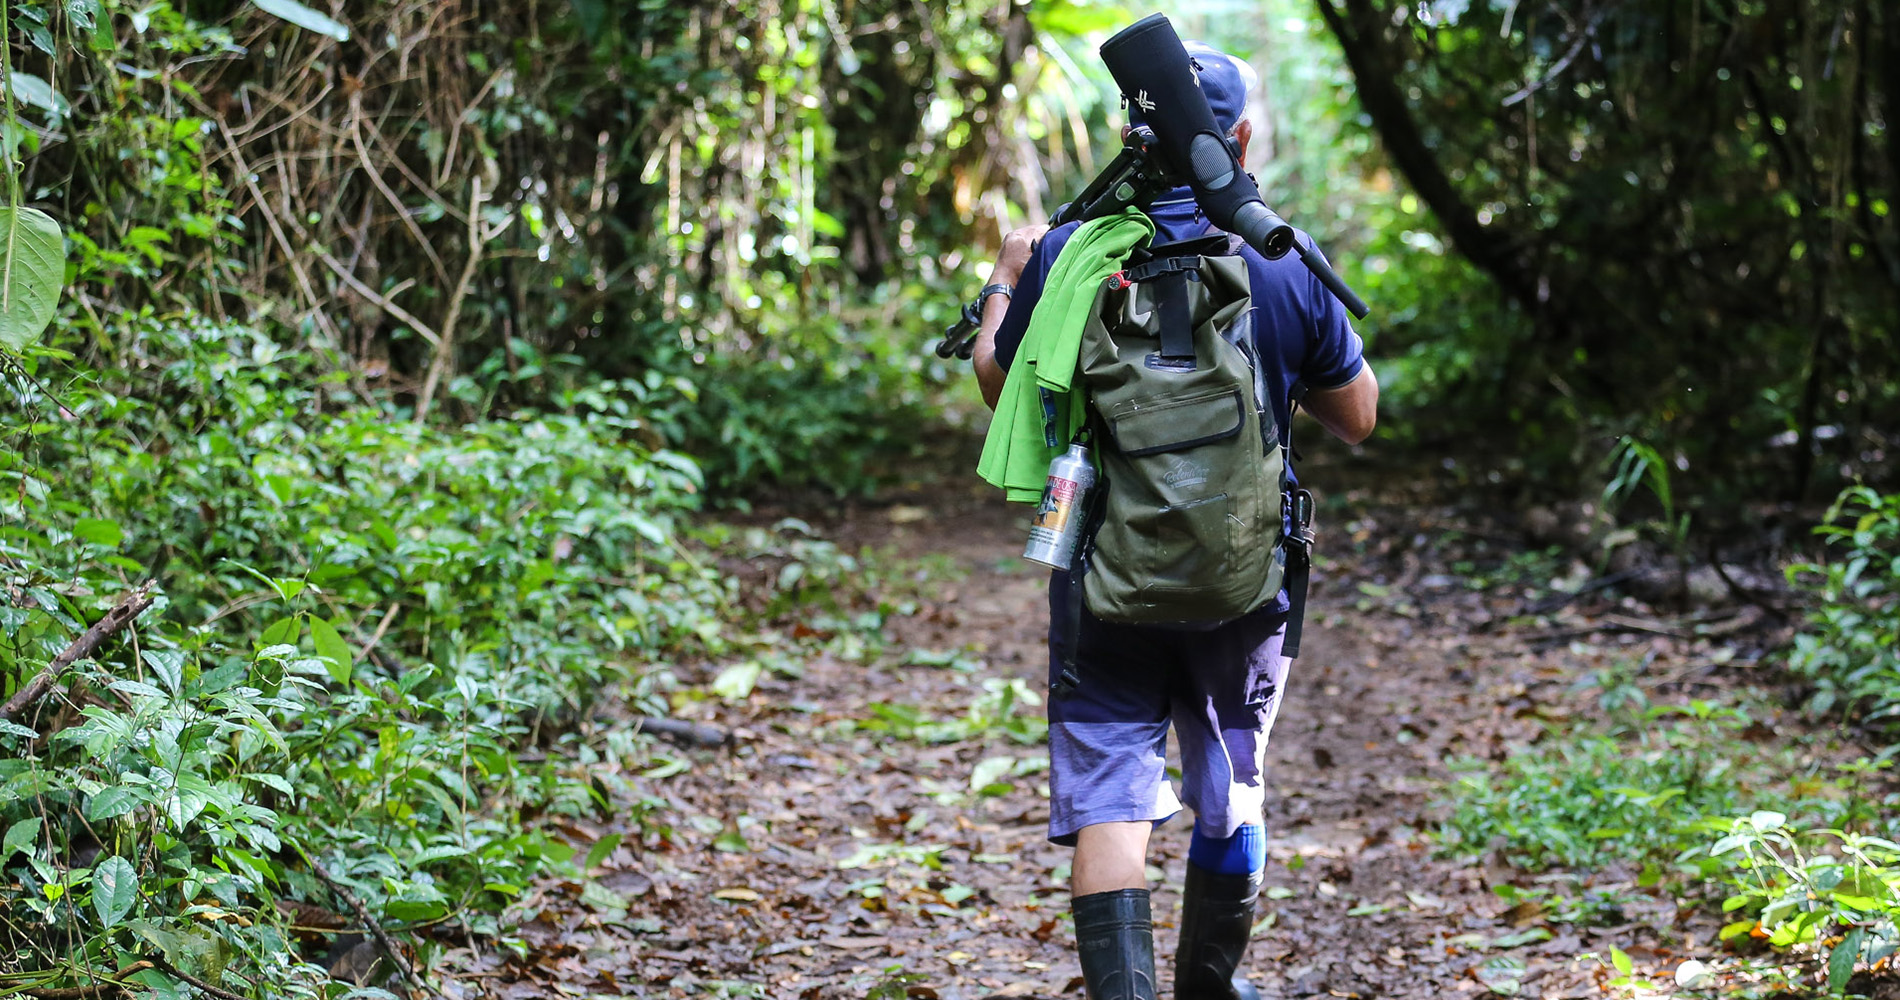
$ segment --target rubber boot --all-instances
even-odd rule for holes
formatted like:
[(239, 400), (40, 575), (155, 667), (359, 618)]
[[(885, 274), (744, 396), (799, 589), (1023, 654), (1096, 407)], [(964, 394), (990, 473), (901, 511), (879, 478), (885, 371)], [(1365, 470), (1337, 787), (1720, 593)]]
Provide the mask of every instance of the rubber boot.
[(1124, 889), (1075, 897), (1071, 899), (1080, 961), (1089, 1000), (1155, 1000), (1155, 961), (1149, 889)]
[(1243, 975), (1238, 975), (1255, 919), (1255, 906), (1261, 884), (1261, 872), (1248, 875), (1229, 875), (1213, 873), (1190, 863), (1186, 868), (1179, 946), (1176, 955), (1175, 996), (1178, 1000), (1258, 1000), (1258, 993)]

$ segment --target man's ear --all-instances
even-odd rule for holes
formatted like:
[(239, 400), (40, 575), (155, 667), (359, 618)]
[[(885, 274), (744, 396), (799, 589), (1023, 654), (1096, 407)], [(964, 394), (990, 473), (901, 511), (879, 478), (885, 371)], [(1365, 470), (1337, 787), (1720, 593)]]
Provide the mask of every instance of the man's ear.
[(1252, 122), (1246, 118), (1238, 122), (1233, 135), (1237, 145), (1236, 157), (1243, 170), (1246, 165), (1246, 153), (1251, 141), (1253, 129)]

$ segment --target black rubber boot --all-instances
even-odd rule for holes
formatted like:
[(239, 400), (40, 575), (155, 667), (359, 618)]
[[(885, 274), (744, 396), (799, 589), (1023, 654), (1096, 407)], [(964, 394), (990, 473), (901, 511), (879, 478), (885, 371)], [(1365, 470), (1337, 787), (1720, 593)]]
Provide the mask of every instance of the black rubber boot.
[(1155, 1000), (1155, 961), (1149, 889), (1124, 889), (1073, 897), (1072, 904), (1080, 962), (1089, 1000)]
[(1185, 880), (1180, 940), (1176, 956), (1175, 993), (1176, 1000), (1257, 1000), (1258, 993), (1243, 975), (1238, 975), (1255, 919), (1255, 906), (1261, 883), (1261, 874), (1229, 875), (1213, 873), (1189, 863)]

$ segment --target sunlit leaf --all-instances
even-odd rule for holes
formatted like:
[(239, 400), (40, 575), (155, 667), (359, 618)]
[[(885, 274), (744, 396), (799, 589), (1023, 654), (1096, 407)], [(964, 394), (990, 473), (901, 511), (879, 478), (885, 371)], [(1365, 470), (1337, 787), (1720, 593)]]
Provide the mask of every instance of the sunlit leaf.
[(18, 353), (37, 340), (52, 320), (65, 274), (65, 243), (58, 223), (41, 211), (31, 208), (0, 207), (0, 348)]
[(5, 835), (4, 841), (0, 841), (0, 859), (9, 859), (16, 853), (33, 854), (42, 822), (41, 817), (32, 816), (12, 824)]
[(307, 30), (328, 36), (340, 42), (349, 41), (350, 31), (345, 25), (295, 0), (253, 0), (256, 6), (264, 11)]

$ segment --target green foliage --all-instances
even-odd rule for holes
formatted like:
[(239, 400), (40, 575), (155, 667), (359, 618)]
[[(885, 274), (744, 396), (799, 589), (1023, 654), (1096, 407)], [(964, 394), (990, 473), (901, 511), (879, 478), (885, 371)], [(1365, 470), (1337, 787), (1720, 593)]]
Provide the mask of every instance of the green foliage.
[(1019, 744), (1036, 745), (1047, 739), (1047, 720), (1038, 715), (1024, 713), (1023, 709), (1039, 706), (1042, 699), (1020, 678), (990, 678), (982, 681), (983, 693), (973, 698), (964, 716), (935, 719), (918, 706), (894, 703), (876, 703), (870, 706), (871, 717), (855, 726), (861, 729), (925, 743), (962, 742), (997, 734)]
[(1723, 902), (1723, 911), (1735, 916), (1720, 933), (1723, 941), (1756, 936), (1779, 950), (1800, 947), (1812, 953), (1816, 966), (1825, 970), (1825, 994), (1843, 997), (1857, 965), (1878, 963), (1900, 950), (1900, 843), (1835, 829), (1801, 830), (1789, 826), (1786, 815), (1759, 810), (1750, 815), (1709, 823), (1709, 830), (1720, 837), (1707, 847), (1709, 856), (1721, 862), (1725, 878), (1736, 891)]
[[(1391, 166), (1433, 221), (1403, 224), (1405, 253), (1382, 226), (1399, 289), (1371, 276), (1364, 281), (1374, 305), (1421, 303), (1380, 346), (1407, 355), (1396, 399), (1406, 401), (1411, 376), (1435, 381), (1433, 425), (1459, 437), (1506, 441), (1547, 486), (1577, 494), (1590, 488), (1588, 460), (1605, 442), (1632, 433), (1695, 475), (1694, 494), (1726, 512), (1762, 495), (1792, 495), (1839, 475), (1886, 474), (1895, 417), (1896, 234), (1889, 213), (1899, 179), (1884, 139), (1897, 95), (1878, 68), (1900, 28), (1888, 6), (1800, 2), (1742, 5), (1593, 4), (1583, 1), (1415, 4), (1405, 0), (1340, 0), (1315, 5), (1352, 67), (1361, 127), (1373, 131)], [(1448, 267), (1441, 255), (1447, 247), (1469, 266)]]
[(1603, 489), (1602, 497), (1606, 510), (1615, 511), (1632, 499), (1640, 487), (1647, 486), (1660, 508), (1659, 526), (1663, 537), (1681, 554), (1686, 549), (1691, 515), (1686, 512), (1679, 514), (1668, 461), (1654, 447), (1625, 434), (1618, 441), (1609, 458), (1611, 474)]
[(1567, 734), (1554, 729), (1549, 738), (1496, 764), (1468, 759), (1453, 766), (1458, 776), (1447, 792), (1453, 809), (1442, 834), (1445, 850), (1473, 854), (1496, 848), (1507, 862), (1530, 872), (1551, 867), (1597, 868), (1613, 860), (1664, 862), (1692, 843), (1699, 820), (1737, 808), (1746, 752), (1738, 742), (1720, 736), (1747, 723), (1735, 710), (1697, 703), (1686, 708), (1657, 707), (1641, 712), (1631, 723), (1601, 735)]
[(893, 464), (918, 452), (933, 420), (923, 358), (914, 343), (886, 343), (881, 351), (841, 349), (837, 346), (814, 345), (814, 356), (785, 357), (778, 363), (716, 356), (693, 370), (698, 402), (677, 414), (681, 446), (705, 458), (709, 488), (728, 496), (765, 484), (826, 489), (841, 494), (865, 494), (894, 478)]
[[(682, 540), (680, 519), (698, 506), (702, 482), (690, 459), (652, 446), (633, 397), (608, 385), (573, 398), (573, 413), (525, 413), (444, 430), (335, 400), (339, 379), (320, 375), (321, 363), (248, 328), (146, 318), (123, 331), (136, 368), (57, 368), (43, 351), (8, 381), (15, 445), (0, 452), (0, 553), (9, 568), (0, 600), (0, 673), (14, 688), (38, 672), (135, 579), (152, 573), (164, 582), (162, 602), (139, 625), (137, 643), (112, 643), (62, 677), (57, 696), (0, 729), (0, 827), (9, 830), (0, 900), (9, 951), (45, 970), (67, 960), (109, 970), (136, 939), (176, 954), (179, 968), (231, 968), (303, 995), (321, 980), (296, 964), (283, 899), (342, 909), (306, 859), (318, 859), (396, 930), (442, 925), (493, 935), (506, 902), (573, 850), (527, 819), (592, 814), (645, 799), (628, 789), (564, 779), (570, 763), (638, 749), (583, 741), (573, 723), (617, 691), (657, 712), (655, 661), (717, 647), (728, 585)], [(49, 397), (41, 377), (56, 369), (68, 376)]]
[(1890, 732), (1900, 726), (1900, 494), (1885, 495), (1861, 485), (1843, 490), (1815, 532), (1825, 539), (1831, 555), (1826, 562), (1791, 565), (1787, 576), (1816, 602), (1809, 614), (1809, 628), (1796, 636), (1788, 661), (1792, 671), (1815, 687), (1809, 706), (1814, 713), (1851, 715)]

